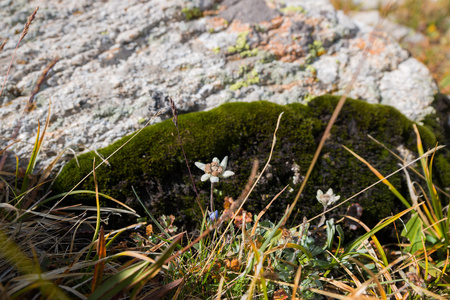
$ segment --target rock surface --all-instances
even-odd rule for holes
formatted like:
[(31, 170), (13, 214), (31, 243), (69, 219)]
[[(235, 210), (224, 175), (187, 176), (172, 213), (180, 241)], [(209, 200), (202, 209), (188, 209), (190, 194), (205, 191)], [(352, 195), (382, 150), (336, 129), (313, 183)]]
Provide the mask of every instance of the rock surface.
[(370, 10), (368, 11), (364, 11), (352, 12), (350, 15), (354, 21), (373, 27), (377, 26), (381, 21), (381, 30), (386, 32), (390, 35), (396, 40), (400, 42), (405, 42), (411, 44), (416, 44), (424, 41), (427, 38), (422, 34), (417, 32), (410, 28), (390, 21), (381, 17), (379, 11), (375, 10)]
[[(157, 90), (175, 96), (180, 113), (207, 110), (228, 102), (267, 100), (278, 104), (305, 103), (315, 96), (327, 93), (342, 94), (358, 66), (372, 28), (354, 21), (333, 7), (328, 0), (266, 1), (260, 0), (224, 1), (220, 4), (206, 0), (185, 1), (181, 0), (157, 1), (121, 0), (99, 1), (80, 0), (44, 1), (10, 1), (0, 0), (0, 38), (10, 38), (0, 56), (0, 82), (4, 81), (10, 59), (27, 18), (36, 6), (40, 8), (27, 36), (19, 46), (5, 90), (0, 99), (0, 122), (1, 149), (8, 144), (18, 121), (22, 121), (18, 136), (21, 141), (10, 149), (22, 159), (28, 158), (33, 147), (38, 119), (43, 125), (51, 102), (51, 122), (37, 166), (46, 166), (62, 150), (69, 147), (78, 152), (101, 148), (143, 126), (153, 113), (167, 106), (166, 97), (152, 97)], [(412, 120), (419, 120), (432, 110), (430, 105), (437, 90), (427, 69), (413, 58), (385, 33), (379, 33), (350, 95), (372, 103), (381, 103), (394, 106)], [(48, 76), (36, 98), (36, 109), (27, 114), (22, 114), (27, 100), (39, 74), (56, 56), (60, 59)], [(11, 154), (4, 169), (15, 170), (15, 159)], [(168, 118), (167, 114), (158, 117), (156, 121)], [(246, 12), (249, 7), (256, 9)]]

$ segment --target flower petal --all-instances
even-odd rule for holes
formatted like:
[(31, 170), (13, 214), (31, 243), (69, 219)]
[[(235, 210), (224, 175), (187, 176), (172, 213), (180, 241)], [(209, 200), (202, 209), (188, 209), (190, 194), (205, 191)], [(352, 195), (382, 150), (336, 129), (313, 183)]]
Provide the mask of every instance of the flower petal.
[(205, 166), (207, 166), (203, 163), (199, 162), (195, 162), (196, 167), (197, 167), (203, 171), (205, 171)]
[(227, 166), (228, 159), (228, 155), (227, 157), (226, 155), (220, 164), (223, 168), (225, 170)]
[(221, 174), (222, 179), (223, 178), (225, 178), (235, 175), (235, 173), (231, 171), (227, 171), (229, 170), (226, 171)]
[(201, 181), (207, 181), (211, 176), (211, 174), (204, 174), (203, 176), (202, 174)]
[(217, 182), (219, 182), (219, 177), (213, 176), (211, 176), (210, 180), (212, 183)]
[(213, 163), (214, 162), (220, 163), (220, 160), (216, 157), (214, 157), (213, 159)]
[(329, 188), (327, 192), (325, 193), (328, 194), (329, 196), (333, 196), (333, 192), (332, 188)]
[(317, 191), (317, 195), (316, 197), (320, 202), (320, 199), (323, 195), (323, 193), (320, 189)]
[(216, 210), (216, 211), (209, 214), (209, 218), (211, 222), (212, 220), (212, 222), (218, 219), (218, 210)]

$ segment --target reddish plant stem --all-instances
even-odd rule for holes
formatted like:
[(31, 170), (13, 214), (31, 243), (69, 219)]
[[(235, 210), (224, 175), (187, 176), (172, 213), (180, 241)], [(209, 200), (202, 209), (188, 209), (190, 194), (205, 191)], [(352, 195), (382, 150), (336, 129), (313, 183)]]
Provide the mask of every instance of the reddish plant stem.
[(178, 124), (178, 117), (176, 107), (174, 102), (172, 98), (169, 98), (169, 102), (172, 110), (173, 118), (172, 120), (176, 127), (178, 136), (178, 140), (185, 160), (188, 170), (190, 178), (192, 183), (193, 189), (196, 194), (196, 200), (199, 207), (202, 213), (202, 216), (205, 217), (205, 213), (201, 205), (199, 195), (197, 191), (195, 183), (189, 165), (184, 149), (182, 142)]

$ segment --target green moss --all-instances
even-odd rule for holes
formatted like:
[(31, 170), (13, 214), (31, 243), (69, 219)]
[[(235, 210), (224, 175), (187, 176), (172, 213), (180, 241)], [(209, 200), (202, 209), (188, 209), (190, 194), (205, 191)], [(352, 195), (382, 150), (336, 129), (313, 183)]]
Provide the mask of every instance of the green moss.
[[(273, 221), (281, 217), (287, 205), (292, 202), (300, 183), (294, 184), (292, 180), (294, 173), (292, 167), (294, 163), (300, 166), (300, 173), (304, 176), (326, 125), (338, 101), (338, 97), (324, 96), (312, 100), (308, 106), (297, 104), (282, 106), (267, 102), (238, 103), (226, 104), (210, 111), (181, 115), (178, 120), (183, 143), (203, 205), (206, 207), (209, 200), (209, 182), (200, 182), (201, 172), (194, 165), (195, 161), (208, 162), (214, 157), (229, 156), (229, 169), (237, 174), (221, 181), (215, 187), (223, 193), (215, 198), (217, 207), (221, 207), (224, 196), (238, 197), (243, 189), (250, 174), (252, 161), (258, 158), (262, 166), (268, 158), (278, 114), (284, 112), (277, 136), (277, 143), (267, 176), (263, 176), (245, 206), (249, 211), (258, 212), (288, 183), (296, 192), (284, 192), (271, 207), (267, 215)], [(377, 181), (376, 177), (361, 163), (342, 148), (342, 143), (362, 156), (383, 174), (389, 174), (397, 169), (397, 161), (382, 148), (368, 138), (368, 133), (392, 149), (402, 144), (414, 150), (415, 140), (411, 122), (393, 108), (349, 99), (339, 116), (297, 207), (298, 218), (315, 216), (322, 211), (315, 198), (317, 190), (331, 188), (344, 199)], [(156, 216), (174, 214), (177, 218), (177, 225), (192, 227), (198, 224), (200, 216), (182, 153), (178, 144), (176, 129), (171, 119), (146, 128), (115, 155), (108, 160), (111, 166), (103, 165), (97, 171), (99, 190), (125, 202), (144, 214), (132, 193), (131, 186), (135, 188), (145, 204)], [(385, 186), (381, 184), (359, 196), (355, 201), (364, 207), (364, 221), (373, 226), (379, 219), (399, 210), (401, 205)], [(69, 162), (55, 181), (53, 187), (54, 193), (67, 192), (87, 174), (92, 170), (93, 151), (79, 156), (80, 169), (74, 160)], [(105, 158), (132, 136), (127, 136), (108, 147), (98, 150)], [(407, 191), (401, 175), (397, 174), (389, 180), (400, 190)], [(80, 189), (93, 189), (92, 175), (80, 185)], [(93, 204), (89, 198), (79, 196), (71, 201)], [(424, 144), (434, 145), (434, 137), (424, 134)], [(336, 217), (344, 213), (347, 208), (341, 207), (334, 212)], [(420, 127), (421, 133), (425, 133), (425, 129)]]
[[(442, 108), (443, 107), (442, 100), (445, 104), (445, 96), (437, 93), (433, 105), (436, 109), (435, 113), (427, 115), (422, 122), (423, 122), (426, 136), (434, 135), (439, 145), (448, 145), (445, 149), (438, 152), (440, 154), (434, 159), (433, 178), (435, 181), (440, 182), (443, 188), (450, 188), (450, 153), (447, 149), (450, 144), (450, 134), (449, 125), (447, 124), (448, 114), (448, 110)], [(424, 150), (432, 149), (436, 144), (429, 144)], [(441, 199), (447, 199), (445, 196)], [(421, 131), (421, 136), (423, 139), (422, 132)]]
[(203, 11), (201, 11), (198, 7), (195, 7), (191, 8), (184, 8), (183, 7), (182, 12), (185, 16), (186, 20), (190, 21), (191, 20), (198, 19), (202, 17), (203, 17)]
[(437, 173), (437, 177), (436, 174), (434, 174), (434, 178), (438, 177), (442, 183), (443, 188), (444, 187), (450, 187), (450, 161), (448, 153), (445, 153), (448, 155), (440, 155), (436, 156), (434, 173), (436, 173)]

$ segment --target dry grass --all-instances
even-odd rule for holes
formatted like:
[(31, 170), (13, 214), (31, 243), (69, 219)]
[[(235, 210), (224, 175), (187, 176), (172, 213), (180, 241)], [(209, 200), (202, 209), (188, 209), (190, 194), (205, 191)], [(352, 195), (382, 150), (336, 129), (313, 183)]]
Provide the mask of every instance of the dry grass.
[[(314, 224), (312, 219), (287, 229), (286, 223), (302, 192), (301, 188), (294, 203), (289, 207), (278, 225), (262, 218), (269, 205), (253, 220), (243, 209), (247, 198), (270, 162), (276, 141), (276, 133), (281, 120), (281, 114), (274, 132), (273, 144), (265, 166), (257, 178), (258, 166), (256, 162), (246, 187), (236, 201), (228, 200), (222, 214), (214, 224), (208, 221), (205, 213), (201, 233), (194, 241), (181, 240), (187, 233), (175, 233), (170, 222), (158, 220), (148, 213), (158, 230), (153, 230), (152, 224), (138, 223), (116, 230), (105, 231), (101, 225), (113, 213), (137, 215), (120, 201), (111, 198), (124, 209), (100, 207), (99, 197), (106, 197), (95, 189), (96, 207), (78, 205), (63, 207), (60, 203), (75, 187), (65, 195), (49, 199), (45, 191), (35, 192), (49, 174), (34, 174), (33, 167), (44, 138), (38, 131), (35, 145), (25, 177), (20, 180), (18, 172), (0, 178), (0, 272), (0, 292), (3, 299), (26, 299), (37, 298), (60, 299), (160, 299), (170, 296), (174, 299), (297, 299), (312, 299), (320, 295), (341, 299), (447, 299), (450, 280), (448, 273), (450, 236), (448, 231), (449, 221), (442, 209), (437, 189), (432, 182), (428, 157), (434, 155), (434, 151), (424, 152), (418, 135), (417, 144), (426, 188), (422, 189), (423, 201), (419, 203), (415, 186), (410, 182), (411, 203), (398, 193), (393, 185), (388, 186), (407, 208), (397, 215), (388, 217), (373, 228), (354, 218), (367, 232), (353, 241), (344, 243), (343, 220), (325, 219), (325, 223)], [(381, 245), (375, 234), (408, 214), (415, 223), (407, 222), (408, 233), (396, 232), (405, 237), (406, 244), (390, 245)], [(309, 174), (351, 87), (350, 85), (330, 120), (310, 167)], [(389, 175), (384, 177), (359, 155), (353, 153), (379, 177), (378, 183), (389, 184)], [(32, 108), (33, 98), (39, 91), (38, 83), (30, 97), (28, 108)], [(171, 101), (174, 124), (178, 125), (175, 103)], [(23, 39), (36, 12), (30, 18), (19, 41)], [(396, 172), (406, 171), (412, 162), (405, 162)], [(56, 60), (42, 72), (41, 83)], [(45, 206), (46, 201), (57, 201), (51, 208)], [(96, 178), (95, 167), (90, 174)], [(366, 53), (371, 49), (368, 42)]]

